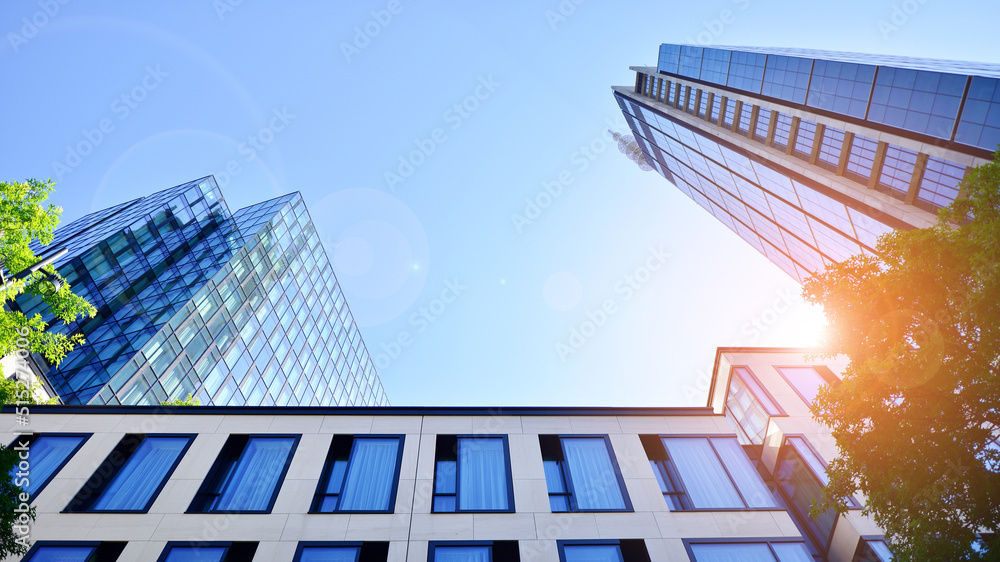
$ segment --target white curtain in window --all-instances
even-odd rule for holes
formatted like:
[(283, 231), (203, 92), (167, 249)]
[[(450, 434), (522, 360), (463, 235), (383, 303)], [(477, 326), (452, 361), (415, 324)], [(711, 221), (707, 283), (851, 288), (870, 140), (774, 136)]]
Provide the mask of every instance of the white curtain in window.
[(691, 545), (691, 549), (697, 562), (775, 562), (775, 558), (767, 544), (763, 543), (719, 543), (717, 544), (697, 544)]
[(392, 490), (394, 483), (395, 471), (399, 442), (397, 438), (379, 438), (375, 439), (355, 438), (352, 454), (340, 503), (339, 510), (373, 511), (388, 510)]
[(434, 562), (489, 562), (491, 547), (485, 546), (436, 546), (434, 550)]
[(359, 549), (358, 547), (304, 547), (298, 562), (355, 562)]
[(508, 510), (507, 474), (506, 459), (502, 438), (460, 438), (458, 456), (459, 463), (458, 472), (460, 478), (458, 494), (460, 510)]
[(579, 510), (603, 510), (626, 509), (620, 486), (604, 438), (596, 438), (563, 438), (562, 443), (565, 460), (568, 466), (573, 489), (572, 491)]
[(95, 510), (142, 510), (153, 496), (190, 439), (183, 437), (148, 437), (143, 440), (92, 507)]
[(814, 560), (812, 556), (807, 549), (804, 543), (771, 543), (771, 546), (776, 554), (780, 562), (813, 562)]
[(695, 508), (744, 508), (744, 504), (707, 439), (703, 438), (664, 438), (663, 442), (670, 458), (676, 467), (686, 490)]
[(563, 548), (566, 562), (622, 562), (623, 558), (618, 545), (565, 545)]
[(274, 491), (278, 484), (294, 440), (293, 438), (250, 438), (225, 488), (222, 492), (215, 507), (216, 510), (253, 511), (263, 511), (267, 509)]
[(730, 438), (713, 438), (711, 440), (723, 463), (731, 475), (748, 506), (755, 508), (772, 508), (778, 506), (772, 494), (736, 439)]

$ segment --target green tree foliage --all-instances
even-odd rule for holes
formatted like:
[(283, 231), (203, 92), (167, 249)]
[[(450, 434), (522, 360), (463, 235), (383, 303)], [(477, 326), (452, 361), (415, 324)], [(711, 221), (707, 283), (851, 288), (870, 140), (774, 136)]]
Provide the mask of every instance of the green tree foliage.
[(168, 406), (197, 406), (201, 405), (200, 400), (190, 394), (188, 394), (187, 398), (175, 398), (175, 399), (162, 402), (161, 405)]
[(826, 347), (832, 354), (845, 354), (851, 360), (841, 384), (823, 389), (814, 406), (815, 418), (831, 427), (841, 455), (829, 465), (830, 483), (813, 512), (820, 513), (831, 506), (845, 509), (841, 499), (858, 490), (868, 498), (866, 510), (884, 530), (897, 561), (997, 559), (1000, 555), (1000, 540), (976, 541), (977, 534), (997, 533), (1000, 517), (1000, 319), (1000, 151), (992, 162), (974, 169), (962, 183), (962, 197), (941, 212), (936, 226), (885, 235), (878, 241), (877, 256), (858, 255), (808, 279), (803, 290), (808, 301), (823, 305), (829, 322)]
[[(29, 180), (25, 182), (0, 182), (0, 263), (11, 277), (40, 261), (29, 248), (33, 239), (45, 244), (50, 243), (61, 212), (60, 208), (44, 202), (53, 189), (52, 183)], [(29, 353), (41, 353), (50, 363), (57, 364), (77, 345), (83, 343), (82, 334), (64, 335), (48, 331), (49, 325), (39, 313), (29, 317), (4, 306), (0, 311), (0, 356), (24, 360)], [(0, 298), (5, 303), (24, 293), (37, 296), (44, 301), (56, 322), (70, 323), (80, 318), (93, 317), (96, 311), (86, 300), (72, 293), (70, 286), (57, 274), (51, 265), (19, 280), (10, 280), (0, 290)], [(0, 479), (0, 558), (26, 552), (28, 546), (21, 535), (14, 532), (14, 525), (26, 525), (35, 518), (34, 507), (22, 514), (16, 511), (22, 502), (22, 490), (7, 476)], [(29, 387), (19, 380), (7, 379), (15, 373), (0, 373), (0, 404), (36, 404), (35, 388)], [(21, 461), (18, 451), (0, 446), (0, 474), (7, 475)], [(58, 291), (51, 281), (54, 277), (62, 283)]]

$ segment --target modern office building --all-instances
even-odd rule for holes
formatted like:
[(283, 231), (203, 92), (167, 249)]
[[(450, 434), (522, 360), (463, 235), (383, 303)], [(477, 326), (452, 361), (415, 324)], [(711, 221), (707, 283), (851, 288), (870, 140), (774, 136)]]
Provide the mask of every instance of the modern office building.
[(862, 252), (873, 252), (878, 236), (893, 229), (914, 229), (934, 224), (937, 210), (958, 197), (958, 185), (968, 169), (990, 160), (1000, 141), (1000, 65), (808, 50), (662, 44), (656, 67), (631, 67), (637, 76), (633, 87), (614, 87), (614, 95), (645, 157), (660, 174), (799, 282), (824, 266)]
[(232, 561), (592, 562), (719, 561), (779, 562), (885, 560), (881, 532), (857, 510), (810, 521), (805, 514), (825, 477), (824, 464), (835, 452), (829, 433), (810, 419), (806, 405), (818, 386), (844, 366), (806, 361), (803, 350), (720, 349), (708, 408), (514, 408), (228, 407), (36, 406), (21, 420), (9, 408), (0, 418), (9, 445), (26, 448), (31, 482), (24, 484), (38, 517), (27, 533), (35, 548), (25, 560)]
[[(387, 405), (387, 398), (300, 194), (293, 193), (231, 212), (213, 177), (207, 177), (92, 213), (57, 229), (48, 249), (34, 248), (36, 255), (67, 247), (68, 252), (53, 264), (77, 292), (98, 308), (96, 317), (53, 328), (68, 333), (82, 333), (88, 342), (71, 352), (59, 365), (45, 370), (44, 379), (65, 404), (152, 404), (193, 395), (206, 405)], [(39, 298), (22, 295), (14, 306), (29, 315), (46, 310)]]

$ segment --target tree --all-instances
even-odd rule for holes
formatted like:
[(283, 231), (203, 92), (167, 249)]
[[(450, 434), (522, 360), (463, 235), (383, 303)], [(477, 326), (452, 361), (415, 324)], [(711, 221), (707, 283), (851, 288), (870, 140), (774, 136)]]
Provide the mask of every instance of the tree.
[(824, 388), (813, 409), (816, 418), (831, 428), (841, 454), (829, 464), (830, 483), (814, 510), (815, 515), (831, 507), (845, 510), (844, 497), (859, 491), (867, 497), (866, 511), (884, 530), (896, 560), (993, 560), (1000, 556), (1000, 540), (977, 541), (977, 534), (996, 533), (1000, 519), (1000, 338), (1000, 150), (992, 162), (972, 170), (961, 185), (962, 196), (941, 212), (935, 227), (887, 234), (877, 242), (877, 255), (859, 255), (813, 276), (804, 285), (805, 300), (823, 305), (829, 323), (825, 347), (831, 355), (845, 354), (850, 360), (841, 384)]
[[(53, 189), (53, 183), (30, 180), (26, 182), (0, 182), (0, 262), (12, 276), (32, 266), (39, 261), (29, 247), (34, 239), (45, 245), (50, 243), (61, 212), (60, 208), (44, 202)], [(0, 310), (0, 356), (24, 360), (32, 353), (41, 353), (50, 363), (57, 364), (76, 346), (84, 342), (82, 334), (67, 335), (49, 331), (49, 325), (39, 313), (30, 317), (5, 307)], [(24, 293), (39, 297), (45, 304), (54, 319), (67, 324), (80, 318), (93, 317), (97, 310), (84, 299), (72, 293), (70, 286), (50, 265), (21, 279), (11, 278), (0, 290), (0, 298), (5, 303)], [(14, 532), (14, 525), (25, 525), (35, 517), (34, 507), (22, 512), (16, 511), (23, 501), (22, 490), (11, 478), (0, 478), (0, 559), (12, 554), (23, 554), (28, 547), (23, 536)], [(27, 369), (17, 373), (0, 373), (0, 404), (37, 404), (36, 387), (26, 378)], [(8, 474), (21, 461), (18, 451), (0, 446), (0, 474)]]
[(186, 399), (176, 398), (172, 400), (164, 401), (160, 404), (166, 406), (197, 406), (201, 405), (200, 399), (194, 397), (189, 393)]

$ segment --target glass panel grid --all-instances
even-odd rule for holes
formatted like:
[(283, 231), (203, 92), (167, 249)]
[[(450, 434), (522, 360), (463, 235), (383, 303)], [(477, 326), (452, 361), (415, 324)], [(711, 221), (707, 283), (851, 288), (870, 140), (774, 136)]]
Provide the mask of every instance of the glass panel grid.
[(773, 113), (770, 109), (769, 109), (760, 106), (758, 116), (753, 138), (763, 143), (766, 139)]
[(860, 135), (855, 134), (852, 141), (845, 172), (846, 176), (860, 183), (867, 184), (871, 175), (878, 142), (873, 139)]
[(953, 74), (886, 67), (880, 67), (875, 83), (868, 120), (944, 139), (950, 140), (968, 77)]
[(754, 53), (737, 51), (732, 53), (729, 73), (726, 85), (730, 87), (757, 94), (761, 91), (767, 55), (760, 53)]
[(961, 143), (982, 148), (991, 151), (997, 150), (1000, 143), (1000, 79), (977, 76), (972, 76), (962, 115), (956, 133), (955, 140)]
[(880, 173), (879, 184), (884, 188), (894, 197), (901, 200), (905, 200), (913, 174), (917, 157), (916, 152), (893, 145), (888, 145), (883, 165)]
[(965, 174), (965, 167), (952, 162), (934, 157), (928, 157), (917, 195), (917, 200), (925, 203), (934, 208), (941, 208), (948, 205), (958, 196), (959, 186)]
[(790, 115), (775, 112), (777, 116), (777, 123), (775, 129), (772, 145), (781, 149), (785, 149), (788, 143), (791, 129), (792, 119)]
[(831, 171), (835, 171), (838, 167), (846, 131), (831, 127), (825, 127), (821, 145), (817, 160), (817, 164)]
[(805, 103), (808, 83), (813, 61), (809, 59), (779, 55), (769, 55), (767, 59), (762, 88), (763, 95), (801, 104)]
[(800, 120), (793, 151), (793, 154), (801, 158), (808, 160), (811, 155), (814, 141), (817, 124), (811, 121), (802, 119), (804, 120)]
[(858, 118), (864, 118), (867, 110), (876, 66), (817, 59), (814, 64), (807, 105)]

